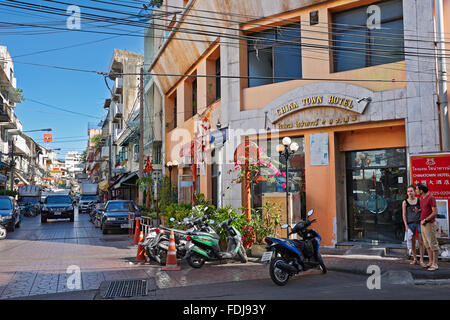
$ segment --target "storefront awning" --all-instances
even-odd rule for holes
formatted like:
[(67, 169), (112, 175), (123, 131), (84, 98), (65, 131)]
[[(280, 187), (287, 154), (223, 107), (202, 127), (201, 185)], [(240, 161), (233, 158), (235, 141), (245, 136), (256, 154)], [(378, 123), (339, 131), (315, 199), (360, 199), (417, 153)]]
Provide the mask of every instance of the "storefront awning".
[(121, 184), (126, 182), (127, 181), (128, 181), (136, 177), (137, 178), (138, 176), (136, 172), (132, 172), (125, 176), (115, 185), (115, 189), (120, 188)]
[(15, 171), (15, 175), (26, 185), (29, 185), (30, 184), (19, 172)]

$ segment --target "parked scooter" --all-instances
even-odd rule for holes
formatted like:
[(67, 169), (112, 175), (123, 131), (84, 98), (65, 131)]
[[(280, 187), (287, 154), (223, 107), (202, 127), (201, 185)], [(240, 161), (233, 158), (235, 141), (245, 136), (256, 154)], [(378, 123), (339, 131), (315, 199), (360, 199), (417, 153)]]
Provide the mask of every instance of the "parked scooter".
[[(212, 228), (204, 223), (204, 218), (200, 218), (195, 220), (185, 218), (182, 222), (178, 222), (175, 226), (184, 225), (187, 230), (183, 230), (172, 228), (165, 228), (161, 226), (158, 228), (150, 228), (143, 244), (147, 256), (161, 265), (165, 265), (167, 254), (169, 247), (170, 232), (174, 230), (174, 235), (178, 258), (183, 258), (186, 252), (185, 250), (186, 246), (186, 237), (188, 233), (197, 230), (211, 230)], [(170, 221), (174, 222), (175, 218), (171, 218)]]
[[(267, 244), (266, 251), (260, 261), (270, 265), (269, 273), (271, 278), (274, 283), (281, 286), (286, 285), (290, 277), (307, 270), (315, 268), (320, 268), (322, 273), (326, 273), (327, 269), (320, 254), (319, 249), (321, 238), (319, 234), (313, 229), (307, 229), (312, 223), (316, 222), (316, 219), (310, 220), (307, 217), (306, 221), (302, 221), (296, 224), (288, 234), (289, 236), (296, 233), (301, 237), (301, 240), (269, 237), (264, 238)], [(311, 209), (306, 216), (309, 217), (315, 212)], [(289, 226), (286, 224), (280, 227), (286, 230)]]
[(231, 218), (218, 225), (217, 228), (224, 228), (227, 233), (227, 251), (221, 251), (219, 244), (219, 236), (215, 231), (211, 232), (197, 231), (189, 232), (186, 238), (187, 239), (186, 248), (186, 253), (185, 258), (190, 266), (194, 268), (201, 268), (206, 261), (222, 260), (226, 260), (238, 258), (242, 263), (246, 263), (248, 260), (245, 250), (242, 243), (241, 234), (232, 224), (237, 218)]

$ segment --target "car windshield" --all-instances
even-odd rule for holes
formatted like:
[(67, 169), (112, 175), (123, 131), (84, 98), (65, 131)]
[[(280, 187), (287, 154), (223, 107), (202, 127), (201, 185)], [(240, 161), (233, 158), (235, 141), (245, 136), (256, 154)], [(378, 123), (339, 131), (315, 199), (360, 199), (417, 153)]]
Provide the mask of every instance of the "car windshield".
[(9, 199), (0, 199), (0, 210), (11, 210), (12, 206), (11, 204), (11, 200)]
[(93, 201), (97, 200), (97, 196), (83, 196), (82, 195), (81, 200), (86, 201)]
[(36, 197), (23, 197), (21, 201), (22, 205), (23, 204), (29, 203), (34, 204), (38, 203), (38, 198)]
[(70, 197), (68, 196), (48, 196), (46, 199), (46, 203), (49, 204), (66, 204), (71, 205), (72, 203), (72, 201)]
[(135, 208), (131, 202), (110, 202), (107, 206), (106, 210), (109, 211), (135, 211)]

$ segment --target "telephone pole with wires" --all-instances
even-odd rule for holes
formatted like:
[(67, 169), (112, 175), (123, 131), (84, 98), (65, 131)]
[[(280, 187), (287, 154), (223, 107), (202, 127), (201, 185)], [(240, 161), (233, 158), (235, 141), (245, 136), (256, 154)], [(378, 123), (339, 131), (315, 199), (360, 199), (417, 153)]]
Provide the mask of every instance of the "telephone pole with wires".
[[(144, 151), (143, 153), (144, 145), (144, 70), (142, 66), (140, 70), (140, 74), (139, 97), (140, 97), (139, 118), (140, 122), (139, 127), (139, 178), (143, 177), (144, 166), (143, 161), (144, 163)], [(139, 200), (138, 198), (139, 205), (143, 205), (143, 192), (139, 187)]]

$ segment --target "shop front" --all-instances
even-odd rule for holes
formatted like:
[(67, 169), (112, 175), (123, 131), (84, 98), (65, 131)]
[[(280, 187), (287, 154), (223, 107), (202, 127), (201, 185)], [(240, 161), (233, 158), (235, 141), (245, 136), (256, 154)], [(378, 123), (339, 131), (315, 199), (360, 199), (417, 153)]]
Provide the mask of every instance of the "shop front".
[[(406, 136), (404, 112), (399, 111), (407, 105), (402, 101), (393, 100), (388, 103), (400, 112), (385, 113), (382, 108), (387, 108), (387, 103), (381, 99), (382, 92), (374, 92), (362, 87), (341, 83), (325, 83), (321, 82), (300, 87), (284, 94), (267, 105), (263, 110), (268, 116), (270, 129), (265, 132), (250, 136), (280, 168), (284, 173), (286, 164), (275, 149), (284, 137), (288, 136), (301, 147), (288, 161), (289, 171), (287, 186), (283, 175), (275, 183), (261, 182), (252, 186), (252, 207), (260, 207), (266, 199), (286, 198), (286, 185), (290, 195), (291, 224), (295, 224), (300, 218), (304, 218), (307, 210), (315, 209), (317, 222), (315, 228), (323, 236), (323, 245), (330, 246), (349, 241), (399, 243), (403, 241), (403, 229), (401, 203), (405, 197), (408, 178)], [(285, 201), (278, 201), (285, 211)]]

